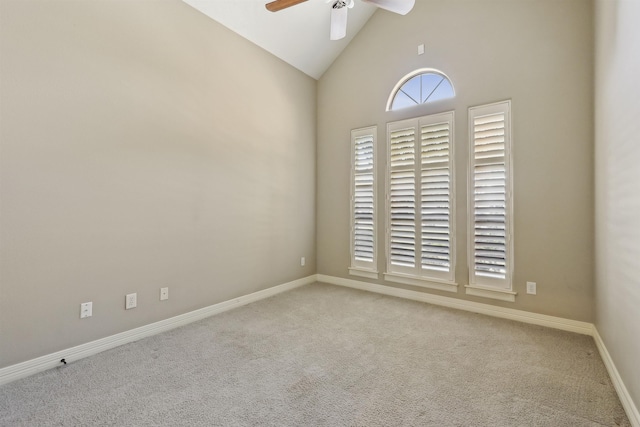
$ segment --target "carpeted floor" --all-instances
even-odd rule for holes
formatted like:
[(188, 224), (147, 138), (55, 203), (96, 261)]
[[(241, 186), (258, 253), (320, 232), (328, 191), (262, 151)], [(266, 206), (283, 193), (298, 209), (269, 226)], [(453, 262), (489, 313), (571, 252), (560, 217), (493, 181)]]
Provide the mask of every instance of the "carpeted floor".
[(328, 285), (316, 283), (240, 308), (0, 387), (0, 426), (463, 426), (630, 426), (591, 337)]

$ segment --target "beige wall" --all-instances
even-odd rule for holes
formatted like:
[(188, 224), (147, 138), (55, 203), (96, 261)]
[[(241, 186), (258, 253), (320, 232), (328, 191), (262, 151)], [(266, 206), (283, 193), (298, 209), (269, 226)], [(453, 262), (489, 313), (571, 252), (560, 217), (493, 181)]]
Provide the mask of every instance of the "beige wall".
[[(384, 178), (385, 128), (387, 122), (455, 109), (455, 131), (457, 259), (456, 278), (459, 286), (457, 297), (545, 314), (585, 321), (593, 321), (593, 50), (592, 3), (586, 0), (482, 0), (432, 0), (417, 2), (413, 11), (405, 17), (378, 11), (318, 83), (318, 273), (349, 278), (349, 213), (350, 129), (378, 125), (379, 208), (384, 207)], [(514, 288), (518, 295), (515, 303), (468, 297), (463, 292), (468, 280), (466, 247), (467, 107), (506, 99), (512, 99), (514, 168), (515, 252)], [(391, 113), (384, 112), (389, 93), (398, 80), (411, 70), (430, 66), (445, 71), (453, 81), (457, 94), (455, 99)], [(381, 214), (378, 240), (379, 270), (384, 272), (384, 218)], [(538, 296), (525, 295), (525, 281), (538, 282)], [(417, 56), (417, 45), (425, 43), (426, 54)]]
[[(2, 1), (0, 29), (1, 256), (0, 299), (0, 368), (315, 273), (315, 170), (316, 82), (179, 1)], [(79, 303), (93, 300), (93, 318), (79, 320)], [(124, 294), (138, 293), (138, 309), (124, 311)], [(170, 300), (159, 302), (159, 287), (170, 287)], [(306, 267), (300, 267), (300, 256), (306, 256)]]
[(640, 123), (640, 31), (638, 24), (640, 17), (640, 2), (633, 0), (597, 0), (596, 5), (596, 152), (595, 171), (596, 197), (596, 326), (637, 408), (640, 408), (640, 371), (638, 367), (640, 356)]

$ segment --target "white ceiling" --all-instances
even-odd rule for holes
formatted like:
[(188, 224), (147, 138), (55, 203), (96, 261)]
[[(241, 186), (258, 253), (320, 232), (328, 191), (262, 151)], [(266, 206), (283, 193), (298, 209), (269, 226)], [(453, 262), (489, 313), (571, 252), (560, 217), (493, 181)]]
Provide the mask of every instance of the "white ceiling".
[(261, 47), (315, 79), (318, 80), (378, 8), (360, 1), (348, 11), (348, 20), (347, 37), (338, 41), (330, 41), (329, 36), (331, 3), (324, 0), (311, 0), (275, 13), (266, 10), (265, 4), (271, 0), (182, 0), (185, 2), (235, 32)]

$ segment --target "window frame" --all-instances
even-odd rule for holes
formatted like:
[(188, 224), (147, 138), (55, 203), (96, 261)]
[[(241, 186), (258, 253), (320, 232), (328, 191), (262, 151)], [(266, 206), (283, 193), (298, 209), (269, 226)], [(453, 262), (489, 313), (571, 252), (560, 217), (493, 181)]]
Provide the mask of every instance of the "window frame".
[[(513, 238), (514, 234), (513, 189), (513, 160), (512, 115), (511, 100), (507, 100), (468, 108), (468, 121), (469, 143), (467, 204), (468, 234), (467, 244), (468, 258), (469, 283), (466, 287), (466, 294), (513, 302), (517, 293), (513, 291), (514, 249)], [(474, 170), (476, 163), (474, 154), (475, 150), (475, 119), (502, 113), (504, 115), (505, 137), (504, 146), (505, 184), (505, 279), (476, 276), (475, 261), (475, 182)]]
[[(455, 111), (447, 111), (414, 118), (387, 123), (387, 133), (385, 191), (385, 253), (386, 257), (384, 278), (389, 281), (447, 291), (452, 292), (457, 292), (458, 286), (455, 281), (456, 259), (456, 224), (455, 168)], [(449, 177), (449, 252), (450, 262), (449, 271), (445, 274), (423, 268), (421, 260), (422, 241), (421, 236), (421, 189), (420, 185), (422, 175), (423, 167), (419, 153), (422, 147), (419, 135), (423, 127), (435, 125), (446, 122), (449, 124), (449, 156), (448, 161)], [(392, 172), (391, 163), (391, 131), (413, 128), (415, 137), (413, 173), (414, 183), (414, 197), (416, 201), (414, 222), (415, 226), (415, 236), (414, 249), (415, 259), (413, 267), (396, 266), (391, 263), (391, 176)]]
[[(377, 268), (378, 262), (377, 238), (378, 228), (377, 187), (377, 125), (375, 125), (351, 130), (351, 135), (350, 148), (351, 152), (350, 193), (350, 259), (349, 274), (362, 277), (377, 279), (379, 273)], [(355, 242), (355, 229), (356, 225), (355, 210), (355, 187), (357, 171), (356, 170), (356, 139), (367, 136), (372, 136), (373, 158), (373, 166), (371, 172), (373, 179), (373, 239), (372, 248), (373, 252), (372, 256), (373, 260), (372, 262), (361, 261), (356, 259)]]
[(394, 111), (398, 111), (405, 108), (401, 108), (396, 110), (392, 109), (393, 104), (398, 91), (410, 80), (415, 77), (422, 74), (436, 74), (445, 78), (450, 85), (454, 95), (452, 97), (440, 99), (432, 101), (425, 100), (425, 102), (415, 105), (418, 106), (434, 102), (455, 98), (456, 94), (455, 87), (450, 77), (440, 70), (433, 68), (419, 68), (407, 74), (398, 81), (390, 93), (386, 106), (386, 112)]

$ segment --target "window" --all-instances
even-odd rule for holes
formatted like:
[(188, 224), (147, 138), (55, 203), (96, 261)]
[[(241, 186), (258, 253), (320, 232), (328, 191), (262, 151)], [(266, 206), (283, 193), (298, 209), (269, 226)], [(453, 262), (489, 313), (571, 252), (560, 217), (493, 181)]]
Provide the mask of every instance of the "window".
[(351, 175), (351, 261), (350, 274), (371, 278), (377, 278), (376, 235), (376, 208), (375, 151), (377, 127), (374, 126), (351, 131), (351, 154), (352, 158)]
[(470, 277), (467, 289), (468, 294), (510, 301), (515, 301), (515, 292), (512, 292), (511, 276), (513, 268), (512, 240), (511, 153), (511, 132), (510, 101), (469, 108), (470, 161), (469, 180), (469, 243)]
[(453, 98), (455, 94), (452, 83), (444, 73), (434, 69), (419, 69), (409, 74), (401, 79), (393, 90), (389, 98), (386, 111), (393, 111), (404, 108), (448, 98)]
[(454, 283), (455, 261), (453, 219), (454, 196), (453, 175), (453, 137), (454, 112), (447, 112), (388, 124), (387, 205), (387, 230), (386, 234), (387, 268), (385, 279), (402, 283), (456, 292), (458, 286)]

